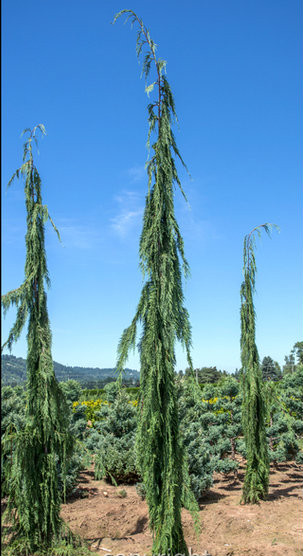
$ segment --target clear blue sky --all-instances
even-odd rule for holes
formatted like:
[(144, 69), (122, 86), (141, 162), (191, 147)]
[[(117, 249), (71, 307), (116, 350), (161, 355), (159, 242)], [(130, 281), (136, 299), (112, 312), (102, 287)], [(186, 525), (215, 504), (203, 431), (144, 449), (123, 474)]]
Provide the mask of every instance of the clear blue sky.
[[(6, 192), (6, 183), (21, 162), (23, 149), (22, 129), (43, 122), (48, 135), (40, 141), (40, 154), (36, 159), (43, 183), (43, 198), (63, 237), (61, 245), (49, 225), (46, 235), (48, 262), (52, 285), (47, 297), (53, 337), (53, 358), (62, 364), (107, 367), (115, 366), (117, 344), (124, 328), (129, 325), (138, 302), (142, 284), (139, 268), (138, 248), (147, 183), (145, 171), (148, 102), (135, 53), (136, 31), (120, 21), (114, 26), (110, 24), (115, 12), (130, 7), (143, 19), (158, 47), (158, 54), (167, 60), (167, 76), (174, 93), (179, 124), (175, 131), (177, 142), (190, 171), (191, 180), (181, 168), (180, 175), (190, 206), (176, 192), (176, 213), (184, 238), (191, 274), (184, 287), (192, 328), (194, 367), (213, 365), (231, 371), (240, 366), (240, 321), (239, 317), (243, 238), (254, 226), (266, 222), (279, 224), (281, 232), (268, 239), (265, 235), (257, 245), (257, 343), (261, 359), (268, 354), (281, 364), (295, 342), (302, 339), (302, 141), (300, 95), (302, 91), (302, 3), (298, 0), (241, 0), (133, 1), (130, 5), (112, 0), (43, 0), (2, 0), (2, 292), (15, 288), (23, 281), (25, 254), (25, 217), (23, 183), (17, 182)], [(26, 336), (25, 332), (11, 353), (26, 357)], [(4, 341), (16, 313), (10, 311), (4, 321), (3, 336)], [(182, 349), (177, 347), (177, 370), (187, 367)], [(139, 358), (137, 353), (130, 355), (128, 366), (139, 369)]]

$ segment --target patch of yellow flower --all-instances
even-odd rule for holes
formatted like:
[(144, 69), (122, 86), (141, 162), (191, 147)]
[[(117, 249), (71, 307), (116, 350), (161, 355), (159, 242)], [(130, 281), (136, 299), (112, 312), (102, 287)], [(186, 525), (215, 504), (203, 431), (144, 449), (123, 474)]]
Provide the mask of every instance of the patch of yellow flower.
[(217, 403), (218, 399), (218, 397), (214, 397), (216, 398), (211, 398), (208, 400), (202, 398), (202, 402), (205, 403), (207, 403), (212, 404)]
[[(213, 404), (217, 403), (219, 398), (217, 397), (213, 398), (211, 398), (207, 400), (202, 398), (202, 402), (205, 403)], [(230, 398), (229, 396), (224, 396), (220, 398), (229, 400)], [(236, 397), (237, 396), (232, 396), (231, 399), (234, 400)]]
[(79, 405), (88, 407), (96, 409), (100, 409), (101, 405), (110, 405), (108, 401), (106, 400), (98, 399), (96, 400), (88, 400), (80, 402), (78, 401), (73, 402), (73, 409), (76, 409)]

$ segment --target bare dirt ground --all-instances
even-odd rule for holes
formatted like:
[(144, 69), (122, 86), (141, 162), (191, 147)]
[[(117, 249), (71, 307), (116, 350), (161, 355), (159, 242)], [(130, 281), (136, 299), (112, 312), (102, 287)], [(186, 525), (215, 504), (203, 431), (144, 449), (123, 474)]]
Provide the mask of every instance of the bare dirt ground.
[[(195, 535), (191, 516), (187, 510), (182, 510), (182, 519), (186, 541), (192, 552), (200, 555), (225, 556), (303, 556), (303, 496), (302, 489), (303, 467), (293, 463), (280, 464), (277, 470), (271, 466), (269, 499), (257, 505), (240, 505), (241, 489), (243, 477), (243, 467), (240, 468), (239, 478), (237, 482), (220, 474), (215, 475), (214, 484), (200, 504), (201, 533), (198, 540)], [(73, 531), (88, 541), (93, 553), (116, 555), (121, 554), (127, 556), (131, 554), (151, 555), (152, 538), (149, 530), (147, 504), (137, 495), (135, 486), (112, 486), (103, 481), (94, 481), (92, 469), (81, 473), (77, 492), (62, 508), (62, 516)], [(125, 497), (120, 493), (123, 489), (126, 493)]]

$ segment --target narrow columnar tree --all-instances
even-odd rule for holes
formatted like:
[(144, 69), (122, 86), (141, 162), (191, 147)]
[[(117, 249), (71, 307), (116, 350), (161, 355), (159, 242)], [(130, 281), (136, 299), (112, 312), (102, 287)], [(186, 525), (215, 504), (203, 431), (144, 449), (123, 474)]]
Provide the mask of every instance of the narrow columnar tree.
[(17, 307), (16, 320), (3, 347), (7, 345), (11, 349), (12, 344), (17, 341), (28, 318), (27, 389), (27, 403), (25, 425), (22, 431), (16, 435), (14, 456), (11, 471), (9, 475), (9, 490), (8, 511), (10, 516), (14, 518), (14, 527), (17, 537), (23, 538), (28, 550), (42, 549), (51, 546), (60, 534), (62, 523), (59, 515), (61, 500), (59, 485), (59, 476), (60, 466), (64, 477), (66, 457), (71, 448), (71, 440), (67, 431), (68, 423), (68, 411), (64, 396), (55, 378), (51, 350), (51, 333), (48, 315), (45, 286), (50, 284), (47, 267), (44, 236), (45, 223), (49, 218), (57, 234), (58, 232), (48, 212), (47, 206), (42, 204), (41, 189), (41, 179), (33, 159), (33, 141), (37, 142), (36, 136), (38, 131), (45, 135), (45, 127), (41, 123), (31, 130), (25, 130), (29, 135), (24, 145), (23, 165), (12, 175), (9, 186), (15, 178), (23, 177), (25, 182), (25, 197), (27, 217), (25, 278), (20, 287), (1, 297), (5, 313), (12, 304)]
[(255, 258), (255, 232), (260, 236), (262, 228), (269, 236), (272, 225), (267, 223), (253, 229), (244, 239), (243, 266), (244, 279), (242, 283), (240, 292), (241, 298), (241, 358), (243, 373), (243, 404), (242, 415), (247, 457), (247, 463), (241, 500), (245, 503), (256, 503), (261, 499), (265, 499), (268, 493), (269, 461), (268, 448), (266, 438), (265, 421), (266, 415), (262, 385), (262, 373), (255, 338), (255, 322), (256, 318), (253, 297), (255, 290), (256, 263)]
[(179, 431), (177, 399), (174, 381), (175, 354), (174, 349), (176, 339), (181, 341), (186, 350), (189, 364), (192, 369), (190, 354), (191, 333), (188, 314), (183, 305), (182, 276), (181, 261), (185, 275), (189, 272), (184, 253), (183, 240), (174, 214), (174, 183), (178, 186), (184, 195), (175, 165), (175, 156), (184, 164), (177, 147), (171, 126), (172, 119), (176, 117), (173, 95), (165, 75), (166, 62), (156, 56), (156, 46), (141, 19), (132, 10), (124, 10), (115, 16), (114, 22), (123, 14), (138, 26), (137, 45), (137, 57), (144, 51), (142, 74), (147, 78), (153, 66), (156, 80), (145, 88), (148, 94), (155, 90), (157, 98), (148, 106), (149, 122), (148, 145), (151, 137), (155, 135), (155, 141), (152, 146), (152, 155), (147, 165), (148, 189), (140, 245), (140, 262), (145, 282), (135, 316), (130, 326), (123, 333), (118, 350), (118, 368), (122, 369), (126, 361), (129, 349), (135, 347), (137, 325), (140, 320), (143, 329), (139, 347), (141, 365), (140, 384), (139, 419), (137, 437), (137, 450), (139, 467), (144, 481), (149, 509), (150, 524), (153, 534), (153, 553), (169, 554), (188, 553), (181, 524), (181, 508), (185, 495), (190, 498), (188, 471)]

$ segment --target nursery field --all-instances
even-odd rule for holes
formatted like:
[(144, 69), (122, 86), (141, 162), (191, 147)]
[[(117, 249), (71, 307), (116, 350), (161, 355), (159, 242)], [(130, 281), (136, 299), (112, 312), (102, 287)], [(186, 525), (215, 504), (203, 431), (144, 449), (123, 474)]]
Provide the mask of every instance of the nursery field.
[[(26, 358), (3, 354), (1, 405), (1, 500), (3, 556), (119, 556), (303, 556), (303, 402), (303, 342), (299, 336), (297, 276), (293, 220), (285, 217), (285, 188), (288, 206), (297, 209), (294, 159), (284, 169), (296, 131), (283, 124), (279, 114), (291, 115), (295, 100), (280, 88), (281, 77), (291, 92), (298, 75), (289, 76), (289, 66), (295, 67), (289, 39), (293, 34), (284, 22), (298, 20), (294, 12), (281, 16), (288, 53), (276, 24), (277, 14), (270, 5), (268, 22), (261, 2), (255, 15), (249, 12), (244, 18), (223, 10), (197, 13), (196, 1), (176, 19), (176, 3), (164, 10), (150, 5), (143, 18), (130, 8), (109, 15), (101, 1), (95, 16), (79, 3), (72, 12), (59, 9), (59, 28), (37, 2), (37, 8), (11, 10), (13, 25), (6, 38), (13, 41), (6, 62), (10, 75), (17, 75), (22, 84), (19, 108), (13, 93), (9, 114), (21, 114), (24, 122), (22, 159), (11, 150), (19, 116), (7, 120), (8, 144), (4, 182), (15, 188), (6, 205), (7, 292), (0, 297), (4, 317), (11, 308), (16, 313), (8, 325), (1, 350), (10, 350), (26, 331)], [(147, 160), (144, 167), (136, 143), (141, 136), (139, 99), (130, 83), (132, 67), (127, 61), (128, 52), (121, 26), (123, 21), (136, 29), (136, 53), (147, 96)], [(173, 127), (178, 121), (175, 100), (166, 69), (175, 67), (162, 57), (157, 37), (177, 63), (176, 97), (187, 120), (183, 159)], [(116, 365), (102, 368), (61, 365), (53, 360), (52, 330), (47, 299), (51, 282), (46, 259), (49, 249), (55, 285), (50, 314), (54, 314), (54, 353), (65, 361), (87, 358), (89, 364)], [(263, 254), (264, 278), (257, 279), (259, 239), (281, 230), (284, 238), (272, 248), (273, 258)], [(38, 163), (38, 141), (47, 135), (44, 123), (29, 123), (34, 116), (45, 119), (51, 135), (48, 158)], [(195, 21), (212, 22), (216, 25), (209, 36), (199, 31), (204, 43), (193, 42)], [(135, 239), (141, 217), (143, 226), (139, 238), (140, 295), (133, 263)], [(283, 366), (266, 353), (269, 348), (278, 360), (291, 337), (298, 338)], [(256, 344), (257, 319), (254, 297), (260, 286), (260, 348)], [(189, 243), (195, 283), (185, 287), (191, 271), (184, 244)], [(55, 242), (47, 237), (47, 223), (65, 248), (55, 253)], [(43, 29), (41, 49), (27, 39), (36, 36), (36, 29)], [(285, 130), (286, 144), (278, 148), (276, 127)], [(20, 61), (27, 54), (31, 71), (20, 73)], [(136, 353), (138, 371), (126, 367), (131, 353)], [(145, 15), (155, 28), (155, 42), (145, 22)], [(219, 71), (214, 72), (216, 51), (220, 52)], [(280, 59), (287, 59), (286, 73), (281, 75)], [(273, 176), (272, 191), (267, 184), (268, 168)], [(290, 298), (285, 297), (285, 283), (292, 284)], [(24, 206), (20, 196), (20, 181), (24, 182)], [(210, 91), (223, 91), (224, 102)], [(25, 245), (22, 252), (20, 238), (25, 228)], [(282, 57), (276, 54), (279, 43), (283, 46)], [(188, 310), (185, 291), (188, 295), (193, 321)], [(182, 346), (182, 358), (176, 350), (177, 342)], [(243, 237), (243, 260), (238, 256)], [(222, 66), (221, 51), (228, 53)], [(97, 125), (101, 105), (102, 125)], [(60, 106), (47, 101), (59, 98)], [(268, 111), (274, 120), (263, 120)], [(19, 275), (25, 258), (24, 277)], [(270, 169), (277, 168), (278, 181)], [(267, 69), (277, 66), (277, 75)], [(263, 221), (269, 213), (275, 220)], [(243, 136), (242, 120), (248, 131)]]
[[(257, 505), (240, 505), (244, 460), (240, 460), (238, 481), (219, 473), (214, 473), (214, 483), (199, 503), (201, 528), (199, 540), (195, 535), (191, 516), (187, 510), (182, 509), (182, 519), (186, 541), (192, 551), (200, 555), (225, 556), (294, 556), (303, 554), (303, 501), (302, 490), (303, 466), (292, 462), (279, 464), (277, 468), (271, 465), (269, 496), (267, 501), (262, 501)], [(62, 507), (61, 515), (75, 533), (86, 539), (92, 552), (106, 555), (151, 554), (152, 539), (148, 524), (148, 511), (146, 502), (138, 495), (134, 486), (126, 485), (115, 487), (102, 480), (98, 481), (93, 479), (93, 468), (81, 472), (76, 491)]]
[[(201, 530), (199, 540), (195, 534), (192, 517), (187, 509), (182, 509), (183, 528), (187, 545), (195, 554), (217, 556), (245, 556), (303, 555), (302, 504), (303, 463), (302, 442), (303, 423), (302, 412), (303, 368), (299, 365), (294, 373), (285, 375), (280, 381), (264, 383), (264, 389), (267, 406), (266, 419), (266, 435), (271, 463), (268, 498), (258, 504), (241, 504), (241, 499), (246, 458), (246, 452), (242, 427), (242, 395), (239, 381), (232, 377), (225, 377), (216, 384), (197, 385), (192, 378), (176, 378), (180, 425), (188, 458), (189, 477), (193, 493), (198, 504)], [(75, 380), (60, 383), (60, 390), (65, 394), (68, 406), (69, 431), (74, 443), (73, 452), (68, 461), (66, 480), (66, 500), (61, 507), (61, 516), (72, 532), (87, 542), (91, 552), (110, 555), (152, 554), (152, 540), (145, 497), (145, 486), (138, 468), (136, 455), (140, 447), (135, 444), (139, 404), (139, 389), (121, 388), (118, 383), (110, 383), (102, 390), (83, 390)], [(2, 388), (2, 451), (3, 509), (11, 490), (11, 470), (16, 460), (15, 435), (23, 433), (28, 396), (20, 386)], [(83, 556), (85, 548), (69, 553), (57, 552), (61, 555)], [(59, 484), (62, 496), (63, 475), (60, 467)]]

